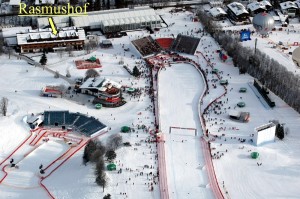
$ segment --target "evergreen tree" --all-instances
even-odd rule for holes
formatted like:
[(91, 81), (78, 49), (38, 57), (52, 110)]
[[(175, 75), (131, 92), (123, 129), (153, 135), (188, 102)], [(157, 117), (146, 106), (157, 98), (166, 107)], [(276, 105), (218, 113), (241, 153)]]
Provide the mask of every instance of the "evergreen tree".
[(87, 8), (87, 11), (93, 11), (94, 9), (94, 1), (92, 0), (87, 0), (87, 4), (88, 2), (89, 4)]
[(96, 11), (101, 9), (101, 0), (95, 0), (94, 5), (94, 10)]
[(73, 6), (77, 5), (79, 1), (77, 0), (70, 0), (70, 5), (74, 5)]
[(104, 193), (104, 189), (108, 184), (107, 178), (105, 172), (104, 173), (103, 171), (101, 175), (96, 177), (96, 183), (100, 186), (102, 186), (103, 190)]
[(115, 159), (116, 158), (116, 154), (115, 151), (111, 150), (110, 150), (106, 152), (105, 156), (106, 156), (108, 161), (111, 161)]
[(85, 147), (84, 153), (83, 156), (83, 162), (86, 166), (86, 163), (90, 161), (92, 157), (92, 154), (96, 151), (97, 147), (97, 143), (94, 141), (92, 140), (91, 139)]
[(47, 61), (47, 58), (45, 53), (44, 51), (40, 60), (40, 64), (42, 65), (46, 65)]
[(137, 77), (140, 76), (141, 73), (140, 72), (138, 68), (137, 67), (136, 65), (133, 69), (133, 76)]
[(277, 137), (281, 140), (284, 138), (284, 130), (283, 125), (279, 124), (276, 126), (276, 133), (275, 133)]
[(104, 196), (103, 199), (111, 199), (111, 195), (109, 194), (108, 194)]

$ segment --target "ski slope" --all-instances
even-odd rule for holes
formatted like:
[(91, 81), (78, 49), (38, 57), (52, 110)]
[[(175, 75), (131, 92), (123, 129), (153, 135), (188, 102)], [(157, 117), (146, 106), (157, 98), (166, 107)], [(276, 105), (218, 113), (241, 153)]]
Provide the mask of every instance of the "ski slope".
[[(192, 198), (213, 198), (211, 190), (207, 187), (208, 181), (206, 170), (203, 168), (204, 164), (203, 154), (201, 150), (200, 135), (202, 134), (198, 114), (198, 106), (199, 100), (204, 88), (204, 84), (199, 73), (192, 65), (186, 64), (172, 64), (171, 67), (168, 67), (160, 72), (158, 84), (159, 84), (159, 109), (161, 129), (164, 134), (165, 141), (166, 161), (167, 174), (169, 189), (169, 195), (171, 199)], [(195, 136), (195, 131), (191, 130), (177, 129), (173, 129), (169, 135), (169, 126), (174, 126), (186, 128), (196, 128), (199, 136)]]

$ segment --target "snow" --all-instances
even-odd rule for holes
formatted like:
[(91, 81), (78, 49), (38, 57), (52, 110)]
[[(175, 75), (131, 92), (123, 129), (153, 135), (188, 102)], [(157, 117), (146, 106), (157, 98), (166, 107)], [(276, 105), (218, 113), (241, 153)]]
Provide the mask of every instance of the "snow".
[[(122, 135), (124, 142), (130, 142), (133, 146), (117, 149), (117, 168), (122, 168), (122, 175), (115, 171), (106, 171), (109, 178), (109, 185), (104, 191), (95, 184), (94, 165), (90, 163), (85, 167), (82, 163), (83, 150), (79, 151), (42, 182), (56, 198), (101, 198), (109, 192), (114, 199), (125, 198), (124, 192), (130, 198), (160, 198), (158, 183), (146, 174), (157, 171), (157, 164), (155, 143), (148, 143), (144, 141), (150, 138), (149, 132), (137, 128), (137, 124), (143, 124), (154, 130), (154, 117), (151, 99), (143, 93), (140, 99), (124, 94), (127, 103), (121, 107), (112, 109), (106, 108), (97, 111), (89, 101), (91, 97), (82, 95), (72, 98), (68, 95), (64, 98), (47, 98), (39, 96), (41, 88), (53, 84), (69, 84), (61, 79), (55, 79), (52, 74), (40, 68), (32, 66), (12, 56), (2, 55), (1, 60), (0, 96), (9, 98), (8, 115), (0, 118), (0, 158), (1, 162), (30, 135), (29, 128), (23, 121), (24, 116), (49, 110), (63, 110), (67, 109), (71, 112), (80, 112), (96, 118), (112, 129), (98, 138), (104, 143), (109, 135), (119, 133), (122, 126), (127, 125), (134, 128), (135, 132)], [(270, 198), (297, 198), (300, 193), (298, 186), (300, 182), (300, 157), (299, 139), (300, 119), (299, 114), (271, 92), (270, 98), (275, 101), (276, 107), (272, 109), (266, 107), (257, 97), (249, 85), (254, 79), (248, 75), (240, 75), (237, 68), (233, 67), (231, 57), (224, 63), (220, 61), (216, 50), (220, 48), (211, 37), (204, 34), (197, 49), (211, 59), (223, 78), (228, 80), (228, 94), (220, 99), (224, 104), (217, 113), (211, 112), (205, 116), (207, 127), (210, 133), (222, 137), (216, 139), (210, 136), (212, 153), (225, 153), (220, 159), (213, 159), (213, 165), (221, 190), (227, 198), (237, 199)], [(165, 142), (167, 177), (170, 198), (213, 198), (212, 188), (209, 184), (207, 175), (208, 171), (200, 138), (203, 133), (200, 124), (198, 113), (199, 99), (204, 89), (202, 77), (194, 67), (188, 64), (174, 64), (159, 73), (159, 104), (161, 129), (164, 135)], [(56, 53), (48, 53), (49, 68), (64, 75), (69, 68), (72, 81), (79, 77), (83, 77), (86, 70), (77, 70), (73, 60), (86, 59), (92, 56), (98, 57), (103, 65), (97, 71), (104, 77), (123, 85), (135, 88), (149, 86), (149, 80), (143, 76), (139, 79), (131, 77), (119, 62), (122, 58), (125, 65), (131, 69), (136, 65), (145, 70), (140, 63), (139, 55), (130, 42), (139, 37), (150, 35), (145, 31), (130, 31), (126, 37), (112, 39), (113, 49), (97, 49), (86, 55), (82, 52), (76, 52), (75, 57), (70, 57), (65, 53), (61, 59)], [(28, 145), (24, 146), (13, 156), (16, 161), (21, 159), (19, 171), (5, 166), (8, 176), (0, 185), (1, 198), (48, 198), (47, 193), (39, 186), (37, 168), (42, 161), (45, 165), (57, 158), (67, 149), (65, 144), (54, 138), (34, 150), (22, 160), (22, 156), (33, 148)], [(292, 63), (286, 54), (270, 47), (270, 39), (274, 42), (292, 43), (299, 40), (296, 34), (300, 26), (293, 22), (295, 33), (286, 30), (273, 32), (267, 39), (254, 34), (251, 41), (243, 42), (245, 46), (254, 47), (254, 39), (258, 38), (258, 48), (285, 65), (289, 71), (299, 74), (299, 70)], [(152, 37), (175, 37), (180, 33), (185, 34), (193, 30), (193, 35), (200, 37), (201, 33), (194, 33), (201, 28), (201, 24), (192, 22), (193, 13), (188, 12), (168, 13), (172, 8), (156, 10), (170, 26), (155, 33)], [(289, 131), (282, 142), (276, 138), (275, 142), (258, 147), (249, 142), (254, 129), (275, 119), (280, 121)], [(209, 103), (224, 93), (224, 88), (220, 86), (216, 76), (211, 73), (211, 69), (201, 54), (188, 57), (199, 63), (204, 70), (208, 69), (209, 93), (204, 98), (200, 108), (202, 112)], [(228, 118), (229, 109), (250, 112), (251, 116), (249, 123), (239, 123)], [(169, 126), (174, 126), (197, 129), (196, 137), (193, 130), (183, 129), (173, 129), (169, 135)], [(259, 152), (260, 156), (257, 160), (251, 159), (250, 154), (254, 151)], [(243, 108), (234, 108), (239, 101), (244, 101), (247, 106)], [(154, 191), (150, 193), (148, 183), (155, 182)], [(29, 190), (19, 187), (22, 182), (31, 187)], [(36, 60), (40, 59), (40, 54), (28, 54)], [(246, 93), (238, 93), (240, 87), (248, 88)], [(237, 31), (243, 27), (228, 27)], [(123, 45), (131, 50), (124, 52)], [(238, 138), (247, 139), (243, 144)], [(0, 179), (6, 174), (1, 171)], [(144, 168), (145, 164), (153, 168)], [(18, 180), (12, 179), (18, 175)], [(211, 87), (214, 82), (216, 88)], [(256, 165), (262, 163), (261, 167)], [(140, 175), (141, 170), (144, 175)]]
[(227, 6), (231, 11), (235, 13), (236, 16), (243, 14), (249, 14), (245, 7), (241, 3), (237, 2), (233, 2), (227, 5)]
[[(183, 198), (213, 198), (211, 190), (205, 187), (207, 186), (208, 182), (206, 171), (201, 169), (205, 165), (201, 149), (200, 135), (202, 135), (198, 113), (198, 103), (200, 96), (203, 92), (204, 86), (201, 76), (194, 67), (194, 66), (186, 64), (173, 64), (164, 71), (164, 69), (159, 75), (159, 98), (161, 130), (164, 134), (167, 160), (166, 159), (170, 198), (178, 199)], [(171, 127), (195, 128), (198, 135), (196, 136), (194, 130), (173, 129), (169, 135), (169, 128)], [(170, 81), (170, 76), (173, 79)]]

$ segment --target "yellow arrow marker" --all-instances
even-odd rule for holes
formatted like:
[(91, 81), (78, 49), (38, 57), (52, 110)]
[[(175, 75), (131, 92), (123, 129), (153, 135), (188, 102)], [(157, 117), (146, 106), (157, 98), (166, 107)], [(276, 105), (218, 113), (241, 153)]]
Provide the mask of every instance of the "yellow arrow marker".
[(58, 31), (57, 31), (54, 23), (52, 18), (50, 17), (48, 18), (49, 22), (50, 26), (51, 26), (52, 32), (54, 35), (57, 35)]

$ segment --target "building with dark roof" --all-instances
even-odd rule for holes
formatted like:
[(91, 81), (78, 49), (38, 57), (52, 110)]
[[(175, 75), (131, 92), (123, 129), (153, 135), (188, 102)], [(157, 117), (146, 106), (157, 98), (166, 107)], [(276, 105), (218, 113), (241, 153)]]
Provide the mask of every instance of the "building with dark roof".
[(229, 17), (233, 20), (238, 22), (243, 21), (245, 21), (249, 19), (249, 13), (244, 6), (240, 3), (236, 2), (233, 2), (229, 4), (228, 3), (227, 8), (228, 8), (227, 13)]

